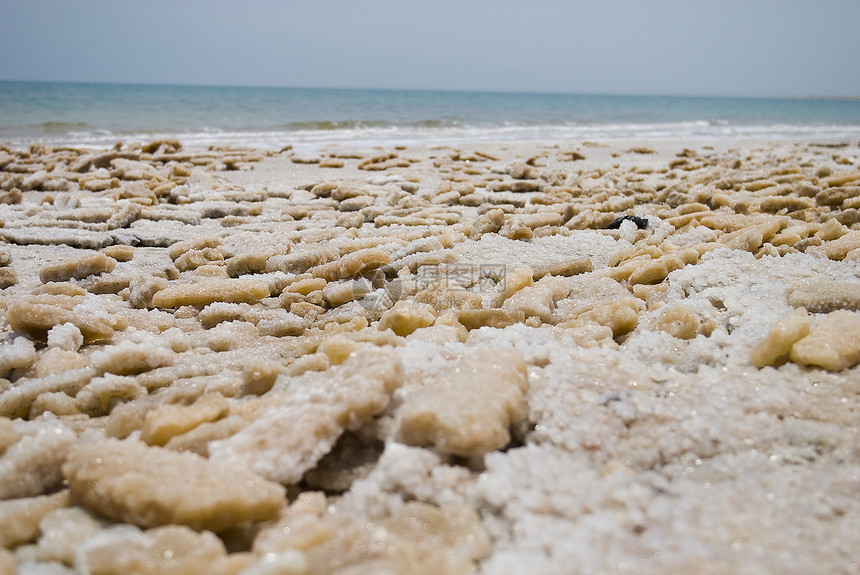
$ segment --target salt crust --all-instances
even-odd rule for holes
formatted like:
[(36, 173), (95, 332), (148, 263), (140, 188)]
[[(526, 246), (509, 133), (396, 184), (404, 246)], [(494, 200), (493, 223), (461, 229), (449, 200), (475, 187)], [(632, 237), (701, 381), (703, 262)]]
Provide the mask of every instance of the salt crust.
[[(530, 152), (426, 150), (419, 160), (390, 153), (360, 159), (358, 169), (381, 170), (370, 181), (335, 152), (308, 168), (289, 150), (228, 182), (193, 166), (238, 167), (260, 161), (262, 155), (231, 150), (185, 155), (174, 141), (96, 155), (70, 150), (1, 151), (23, 172), (0, 172), (5, 204), (0, 205), (1, 271), (0, 413), (16, 420), (0, 419), (0, 466), (13, 528), (0, 527), (16, 551), (0, 551), (0, 566), (26, 571), (130, 572), (132, 563), (157, 572), (330, 571), (333, 564), (371, 570), (383, 564), (402, 571), (487, 572), (732, 571), (851, 571), (857, 540), (857, 369), (857, 169), (854, 149), (797, 145), (745, 146), (742, 152), (686, 149), (670, 160), (641, 146), (619, 149), (588, 145), (573, 155), (548, 146)], [(234, 515), (220, 537), (176, 525), (143, 530), (130, 526), (135, 505), (183, 496), (170, 512), (207, 507), (180, 468), (217, 481), (247, 472), (262, 459), (298, 499), (260, 531)], [(115, 495), (92, 501), (79, 493), (69, 506), (59, 469), (75, 472), (113, 452), (146, 463), (140, 490), (123, 492), (128, 470), (120, 466), (98, 483), (118, 486)], [(99, 266), (75, 265), (40, 286), (42, 262), (72, 262), (112, 243), (102, 254), (118, 261), (113, 272), (75, 279)], [(518, 367), (487, 382), (469, 379), (464, 364), (483, 371), (489, 351), (508, 349)], [(207, 294), (152, 311), (158, 293), (200, 284)], [(341, 179), (317, 183), (320, 165), (343, 165)], [(420, 417), (423, 393), (436, 400), (435, 422)], [(645, 230), (625, 219), (616, 230), (602, 230), (622, 214), (647, 219)], [(488, 438), (460, 450), (448, 449), (457, 435)], [(272, 518), (286, 503), (279, 485), (266, 510)], [(313, 421), (293, 428), (282, 420), (306, 411)], [(809, 333), (791, 326), (807, 308)], [(53, 172), (39, 159), (64, 154)], [(378, 541), (390, 543), (391, 555), (375, 556)], [(378, 365), (395, 366), (392, 379), (378, 375)], [(506, 264), (504, 282), (486, 266)], [(256, 491), (229, 504), (249, 505)]]
[(793, 284), (790, 288), (788, 294), (788, 302), (795, 307), (803, 307), (813, 313), (827, 313), (841, 309), (853, 311), (860, 311), (860, 282), (843, 282), (823, 281), (819, 279), (818, 281), (809, 280)]
[(40, 523), (44, 517), (53, 511), (63, 508), (68, 505), (69, 497), (67, 491), (60, 491), (50, 495), (44, 495), (0, 501), (0, 546), (7, 548), (13, 548), (18, 545), (32, 542), (36, 540), (40, 533)]
[(14, 369), (25, 368), (31, 366), (36, 360), (37, 356), (34, 342), (24, 337), (13, 338), (8, 338), (0, 344), (0, 372), (6, 373)]
[(56, 325), (49, 330), (47, 336), (47, 344), (49, 348), (55, 347), (70, 351), (78, 351), (83, 344), (83, 335), (78, 327), (70, 323)]
[(528, 388), (526, 366), (518, 352), (480, 348), (473, 356), (461, 359), (453, 364), (453, 372), (443, 375), (406, 395), (398, 412), (399, 439), (408, 445), (432, 445), (441, 453), (466, 457), (479, 456), (507, 445), (510, 441), (509, 428), (526, 417), (525, 393)]
[(810, 325), (809, 317), (806, 309), (801, 307), (782, 317), (770, 331), (767, 337), (757, 344), (751, 351), (751, 361), (758, 367), (774, 364), (780, 357), (789, 353), (796, 342), (804, 337), (809, 333)]
[(145, 421), (140, 436), (141, 440), (150, 445), (163, 445), (169, 442), (172, 438), (182, 435), (204, 423), (215, 421), (226, 415), (229, 408), (228, 404), (224, 397), (219, 394), (211, 394), (202, 397), (192, 405), (180, 405), (172, 404), (162, 405), (147, 413)]
[[(172, 524), (187, 525), (195, 529), (223, 530), (245, 521), (273, 519), (283, 504), (285, 493), (283, 487), (262, 478), (250, 471), (232, 467), (189, 453), (179, 453), (148, 446), (136, 440), (103, 439), (80, 444), (74, 449), (63, 467), (73, 500), (115, 519), (144, 527)], [(169, 490), (161, 488), (166, 483), (185, 488)]]
[(45, 266), (40, 272), (40, 278), (43, 283), (52, 282), (59, 282), (66, 281), (72, 278), (78, 279), (82, 279), (90, 276), (113, 271), (117, 261), (101, 252), (96, 253), (79, 257), (74, 259)]
[(7, 447), (0, 458), (0, 500), (21, 497), (30, 497), (49, 492), (60, 486), (63, 480), (61, 467), (76, 443), (76, 434), (66, 426), (56, 421), (41, 423), (21, 421), (14, 424), (18, 440)]
[(101, 532), (106, 525), (104, 519), (97, 518), (83, 508), (76, 506), (54, 509), (42, 517), (39, 524), (39, 530), (41, 534), (38, 541), (36, 553), (39, 560), (43, 562), (53, 562), (71, 566), (76, 566), (79, 548)]
[(402, 384), (402, 368), (395, 354), (387, 349), (358, 353), (342, 365), (322, 374), (292, 379), (281, 376), (275, 389), (286, 387), (272, 406), (253, 423), (229, 439), (214, 442), (210, 447), (211, 460), (225, 466), (250, 469), (268, 479), (286, 484), (295, 483), (328, 452), (345, 429), (356, 429), (387, 407), (392, 393)]
[(243, 279), (221, 280), (216, 279), (195, 283), (172, 286), (156, 292), (152, 297), (152, 306), (163, 308), (174, 308), (187, 305), (202, 306), (215, 302), (246, 303), (254, 303), (270, 295), (268, 284), (260, 280), (254, 279)]
[(143, 531), (132, 526), (121, 525), (108, 528), (87, 540), (76, 549), (74, 566), (78, 572), (117, 575), (131, 573), (190, 575), (203, 572), (214, 573), (220, 560), (227, 554), (222, 541), (209, 531), (197, 532), (184, 526), (172, 525), (154, 528)]
[(291, 566), (300, 566), (305, 568), (287, 572), (331, 572), (338, 569), (383, 571), (401, 573), (437, 573), (466, 574), (474, 571), (474, 561), (486, 555), (489, 542), (480, 527), (475, 511), (463, 504), (439, 507), (416, 501), (405, 503), (371, 517), (372, 522), (357, 522), (348, 514), (333, 506), (327, 506), (323, 493), (307, 493), (301, 495), (285, 512), (283, 517), (260, 533), (255, 543), (255, 551), (263, 557), (249, 569), (248, 573), (267, 573), (277, 568), (272, 565), (287, 562)]
[(595, 267), (605, 266), (607, 256), (616, 243), (612, 238), (595, 232), (586, 232), (571, 236), (551, 236), (536, 238), (534, 242), (526, 243), (510, 240), (494, 234), (485, 234), (476, 242), (463, 242), (455, 248), (459, 262), (480, 265), (494, 264), (513, 265), (548, 265), (588, 257), (592, 259)]
[(57, 325), (71, 323), (79, 329), (87, 342), (110, 339), (116, 330), (124, 328), (127, 324), (124, 320), (108, 311), (98, 299), (90, 294), (86, 296), (41, 294), (33, 296), (27, 296), (15, 299), (7, 305), (7, 315), (10, 325), (16, 330), (24, 333), (37, 340), (46, 341), (48, 332)]
[(838, 310), (830, 313), (821, 319), (814, 325), (809, 333), (794, 343), (791, 348), (790, 356), (793, 361), (807, 365), (817, 366), (836, 371), (851, 367), (860, 363), (860, 314), (844, 310)]

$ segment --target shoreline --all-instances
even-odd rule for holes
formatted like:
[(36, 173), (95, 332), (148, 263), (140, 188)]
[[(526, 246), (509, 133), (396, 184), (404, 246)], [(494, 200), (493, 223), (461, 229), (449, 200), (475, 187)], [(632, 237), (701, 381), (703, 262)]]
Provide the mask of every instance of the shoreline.
[(128, 144), (158, 140), (174, 140), (182, 142), (187, 150), (201, 152), (214, 147), (254, 148), (263, 151), (276, 151), (288, 146), (310, 152), (317, 152), (333, 146), (349, 146), (366, 152), (371, 149), (401, 146), (422, 147), (445, 145), (471, 146), (492, 145), (500, 143), (534, 145), (546, 143), (561, 145), (576, 145), (584, 141), (596, 141), (620, 146), (626, 142), (683, 143), (699, 146), (710, 143), (748, 145), (784, 144), (788, 143), (809, 144), (822, 143), (852, 145), (860, 145), (860, 127), (847, 126), (769, 125), (732, 125), (702, 121), (662, 124), (586, 124), (579, 126), (478, 126), (427, 128), (395, 125), (373, 128), (358, 125), (352, 129), (291, 130), (287, 131), (273, 130), (244, 131), (216, 130), (198, 132), (128, 133), (73, 133), (55, 136), (39, 134), (0, 139), (0, 143), (18, 150), (34, 145), (80, 147), (94, 150), (111, 147), (120, 142)]
[(0, 419), (0, 567), (110, 570), (118, 556), (159, 563), (167, 550), (190, 571), (259, 573), (273, 564), (326, 571), (338, 566), (411, 572), (445, 566), (453, 573), (557, 573), (576, 565), (589, 572), (673, 573), (738, 571), (850, 572), (860, 561), (858, 402), (860, 398), (860, 154), (857, 142), (648, 140), (596, 141), (584, 136), (579, 142), (482, 142), (361, 147), (348, 143), (316, 148), (194, 150), (168, 140), (99, 150), (38, 147), (0, 152)]

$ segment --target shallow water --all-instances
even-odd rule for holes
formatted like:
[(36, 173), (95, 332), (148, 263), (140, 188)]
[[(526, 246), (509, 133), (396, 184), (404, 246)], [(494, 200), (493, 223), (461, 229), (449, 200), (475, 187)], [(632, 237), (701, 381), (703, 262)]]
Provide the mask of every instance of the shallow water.
[(594, 139), (761, 140), (860, 139), (860, 100), (829, 100), (720, 98), (421, 91), (145, 85), (0, 82), (0, 140), (19, 146), (38, 141), (54, 145), (107, 146), (119, 140), (144, 140), (167, 136), (180, 138), (187, 146), (238, 145), (277, 149), (289, 144), (306, 147), (338, 143), (369, 145), (455, 143), (459, 141), (572, 141)]

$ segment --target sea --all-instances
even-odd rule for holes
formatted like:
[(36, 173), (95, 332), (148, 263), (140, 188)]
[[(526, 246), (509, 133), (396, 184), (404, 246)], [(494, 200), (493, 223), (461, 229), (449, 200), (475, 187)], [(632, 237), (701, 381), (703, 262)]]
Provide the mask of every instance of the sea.
[(860, 99), (744, 98), (393, 90), (26, 82), (0, 81), (0, 142), (19, 148), (35, 143), (103, 148), (120, 143), (173, 137), (191, 149), (215, 146), (243, 146), (277, 150), (287, 146), (310, 150), (333, 144), (355, 147), (519, 141), (575, 142), (592, 140), (767, 141), (807, 140), (860, 141)]

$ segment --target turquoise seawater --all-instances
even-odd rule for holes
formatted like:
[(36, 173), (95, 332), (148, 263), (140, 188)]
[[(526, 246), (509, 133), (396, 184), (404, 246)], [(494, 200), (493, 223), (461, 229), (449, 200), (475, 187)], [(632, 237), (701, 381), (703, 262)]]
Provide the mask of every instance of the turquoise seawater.
[(860, 139), (860, 100), (761, 99), (423, 91), (90, 84), (0, 81), (0, 141), (22, 146), (34, 142), (103, 146), (120, 141), (143, 140), (159, 137), (177, 137), (190, 146), (243, 145), (278, 148), (288, 144), (310, 146), (338, 142), (365, 145), (400, 143), (504, 140), (575, 140), (628, 138), (696, 140), (741, 139), (769, 140), (792, 139)]

